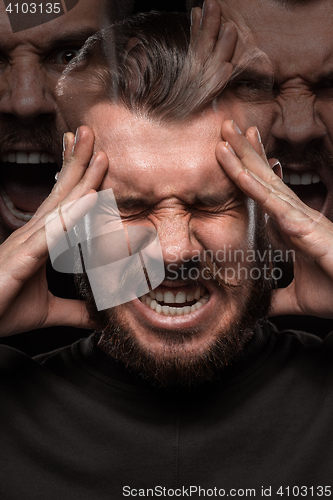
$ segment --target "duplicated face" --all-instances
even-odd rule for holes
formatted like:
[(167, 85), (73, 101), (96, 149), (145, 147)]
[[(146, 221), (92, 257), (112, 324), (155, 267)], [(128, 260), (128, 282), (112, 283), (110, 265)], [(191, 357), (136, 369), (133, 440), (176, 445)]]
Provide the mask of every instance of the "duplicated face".
[(49, 193), (54, 183), (54, 175), (61, 167), (62, 136), (68, 129), (58, 109), (55, 99), (55, 87), (62, 72), (68, 63), (76, 54), (87, 38), (100, 28), (99, 16), (103, 16), (104, 0), (80, 0), (79, 4), (65, 15), (37, 27), (14, 33), (11, 29), (4, 4), (0, 1), (0, 166), (1, 170), (0, 195), (0, 242), (4, 240), (11, 232), (21, 226), (29, 219)]
[[(162, 249), (166, 273), (165, 281), (156, 289), (146, 296), (115, 308), (118, 322), (122, 323), (136, 344), (147, 355), (165, 363), (178, 357), (185, 362), (206, 355), (211, 345), (231, 328), (242, 316), (242, 305), (247, 306), (247, 298), (251, 285), (250, 280), (244, 279), (241, 284), (232, 275), (230, 267), (238, 267), (233, 252), (236, 248), (245, 252), (253, 247), (255, 228), (253, 206), (224, 173), (216, 159), (215, 148), (220, 136), (221, 118), (210, 111), (195, 119), (176, 125), (164, 125), (135, 116), (123, 107), (106, 104), (98, 104), (89, 111), (82, 121), (93, 129), (96, 139), (96, 150), (104, 150), (108, 156), (111, 165), (100, 189), (113, 189), (124, 225), (148, 226), (157, 230)], [(223, 247), (230, 252), (230, 261), (222, 261), (221, 254), (216, 261), (223, 276), (235, 287), (219, 286), (201, 272), (198, 279), (191, 280), (190, 268), (200, 268), (197, 257), (205, 268), (205, 252), (210, 251), (214, 260)], [(132, 350), (127, 360), (134, 356)]]
[[(333, 221), (333, 165), (332, 161), (333, 149), (333, 51), (332, 32), (333, 6), (331, 0), (321, 0), (289, 10), (269, 0), (262, 2), (258, 0), (220, 0), (224, 17), (231, 19), (240, 27), (241, 37), (250, 36), (256, 45), (269, 56), (272, 68), (257, 61), (254, 72), (250, 69), (225, 91), (225, 104), (229, 114), (241, 127), (243, 131), (250, 125), (257, 125), (259, 129), (269, 157), (276, 157), (281, 161), (284, 171), (284, 180), (305, 203), (320, 211)], [(273, 73), (275, 84), (271, 85)]]

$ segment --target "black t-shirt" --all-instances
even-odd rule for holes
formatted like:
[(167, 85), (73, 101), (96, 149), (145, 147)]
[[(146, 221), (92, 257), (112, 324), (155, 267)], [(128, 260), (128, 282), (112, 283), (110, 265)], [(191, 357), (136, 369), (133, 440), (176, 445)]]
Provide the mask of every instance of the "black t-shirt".
[(278, 333), (268, 322), (248, 345), (241, 360), (225, 370), (220, 379), (197, 389), (174, 392), (153, 388), (94, 346), (94, 336), (34, 360), (6, 346), (0, 346), (0, 395), (1, 399), (0, 426), (0, 498), (7, 500), (104, 500), (128, 498), (200, 498), (205, 497), (264, 498), (262, 487), (273, 498), (303, 497), (314, 498), (333, 496), (333, 333), (323, 341), (311, 335), (289, 331)]

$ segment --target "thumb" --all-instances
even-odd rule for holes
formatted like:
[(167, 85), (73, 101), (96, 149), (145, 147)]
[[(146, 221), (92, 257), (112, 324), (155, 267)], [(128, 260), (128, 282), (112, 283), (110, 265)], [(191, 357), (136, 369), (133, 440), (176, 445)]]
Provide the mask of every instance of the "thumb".
[(86, 307), (85, 301), (81, 300), (65, 299), (53, 296), (50, 302), (49, 313), (43, 327), (58, 326), (67, 326), (76, 328), (93, 329), (97, 328), (96, 323), (92, 321)]

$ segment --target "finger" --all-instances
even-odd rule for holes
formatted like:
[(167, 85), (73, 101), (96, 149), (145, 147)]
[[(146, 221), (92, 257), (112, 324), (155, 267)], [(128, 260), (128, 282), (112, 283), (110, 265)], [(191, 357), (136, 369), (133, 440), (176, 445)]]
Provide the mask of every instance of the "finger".
[[(233, 123), (229, 120), (226, 120), (222, 126), (222, 136), (228, 143), (239, 159), (241, 163), (233, 162), (233, 168), (236, 168), (235, 175), (246, 169), (267, 183), (272, 185), (276, 190), (281, 192), (287, 197), (295, 200), (295, 205), (306, 207), (291, 189), (283, 183), (279, 177), (275, 173), (267, 161), (262, 149), (262, 156), (257, 153), (247, 139), (236, 126), (234, 122)], [(247, 132), (247, 134), (253, 134), (253, 141), (255, 141), (255, 136), (258, 132), (255, 127), (251, 127)], [(218, 158), (223, 156), (222, 145), (217, 145), (217, 152)], [(228, 164), (222, 165), (226, 170), (230, 170)], [(257, 142), (257, 147), (259, 151), (259, 146)]]
[(75, 136), (72, 132), (68, 132), (64, 134), (63, 141), (63, 164), (65, 164), (68, 162), (74, 146), (75, 140)]
[(195, 43), (200, 27), (202, 14), (202, 9), (199, 7), (193, 7), (191, 11), (191, 36), (190, 47), (193, 47)]
[(230, 61), (232, 58), (235, 50), (238, 34), (237, 36), (237, 31), (235, 27), (232, 23), (228, 22), (223, 24), (221, 19), (221, 25), (220, 30), (215, 48), (215, 57), (219, 59), (221, 62), (226, 61)]
[[(219, 144), (218, 155), (218, 159), (227, 174), (245, 194), (253, 199), (260, 204), (264, 211), (273, 217), (276, 221), (282, 225), (287, 216), (291, 219), (295, 216), (294, 224), (291, 225), (287, 233), (291, 233), (291, 227), (298, 227), (302, 218), (306, 221), (310, 219), (307, 213), (303, 209), (308, 207), (299, 200), (299, 202), (278, 189), (271, 183), (266, 181), (261, 177), (245, 168), (243, 164), (232, 149), (229, 144), (223, 142)], [(262, 159), (257, 156), (256, 161), (263, 163)], [(283, 184), (274, 173), (272, 174)], [(253, 166), (252, 170), (256, 170)]]
[(90, 318), (84, 301), (76, 300), (64, 299), (52, 296), (50, 302), (49, 311), (44, 327), (55, 326), (66, 326), (78, 328), (91, 329), (97, 328), (97, 326)]
[[(73, 146), (69, 154), (68, 160), (61, 172), (57, 183), (54, 190), (57, 194), (63, 197), (63, 192), (67, 193), (75, 187), (82, 178), (89, 164), (93, 154), (94, 140), (94, 136), (92, 130), (86, 126), (82, 126), (77, 129)], [(69, 149), (74, 140), (71, 140), (69, 144)]]
[[(246, 138), (242, 133), (236, 123), (232, 120), (225, 120), (222, 125), (222, 138), (231, 145), (244, 167), (263, 178), (267, 182), (273, 182), (276, 176), (266, 161), (266, 156), (260, 138), (258, 129), (254, 127), (249, 128), (246, 133)], [(258, 157), (258, 155), (260, 158), (260, 162)]]
[(197, 61), (204, 61), (211, 52), (213, 52), (219, 35), (221, 24), (221, 9), (217, 0), (205, 0), (202, 11), (201, 23), (193, 48)]
[[(7, 246), (15, 247), (25, 242), (30, 237), (44, 227), (47, 217), (48, 217), (61, 206), (80, 199), (83, 196), (87, 194), (89, 190), (97, 191), (103, 180), (108, 168), (108, 159), (104, 152), (99, 152), (94, 155), (94, 161), (90, 164), (81, 180), (58, 204), (54, 205), (56, 198), (53, 198), (48, 204), (51, 209), (46, 212), (47, 205), (44, 201), (43, 208), (46, 210), (44, 214), (41, 207), (37, 214), (24, 226), (12, 234), (5, 242)], [(62, 180), (58, 182), (64, 182)]]
[[(287, 244), (291, 248), (297, 248), (306, 255), (321, 261), (321, 266), (329, 271), (331, 265), (330, 261), (333, 257), (333, 250), (332, 246), (333, 234), (333, 228), (332, 223), (325, 218), (322, 214), (311, 209), (297, 198), (293, 192), (291, 196), (275, 189), (272, 185), (245, 169), (239, 169), (237, 162), (241, 163), (234, 153), (223, 143), (220, 150), (224, 149), (225, 155), (222, 165), (227, 174), (238, 186), (244, 193), (256, 201), (262, 208), (267, 213), (275, 220), (282, 236)], [(227, 155), (229, 157), (227, 162), (226, 160)], [(224, 167), (228, 164), (228, 168)]]
[(279, 289), (273, 291), (272, 295), (271, 306), (268, 315), (268, 317), (284, 315), (298, 315), (303, 314), (296, 300), (295, 299), (295, 295), (291, 293), (290, 289), (288, 286), (287, 288)]
[(35, 215), (38, 219), (42, 215), (52, 210), (61, 200), (65, 198), (72, 189), (80, 182), (86, 171), (93, 153), (94, 137), (92, 130), (88, 126), (83, 126), (78, 128), (75, 138), (75, 144), (68, 161), (63, 167), (59, 175), (58, 180), (49, 196), (38, 209)]
[[(65, 237), (67, 241), (67, 233), (77, 224), (81, 221), (84, 216), (94, 207), (98, 199), (98, 192), (91, 190), (80, 198), (75, 201), (71, 201), (59, 207), (46, 218), (45, 223), (45, 229), (48, 249), (51, 255), (52, 253), (52, 249), (60, 242), (58, 241)], [(65, 245), (66, 247), (67, 242), (66, 240)]]
[(92, 189), (96, 191), (98, 190), (101, 184), (108, 169), (108, 159), (107, 155), (103, 152), (98, 152), (93, 155), (90, 163), (83, 176), (80, 180), (74, 187), (67, 195), (64, 199), (59, 202), (59, 205), (63, 205), (72, 201), (77, 200), (83, 196), (87, 191)]
[[(256, 153), (265, 161), (267, 161), (267, 159), (264, 147), (262, 143), (260, 133), (257, 127), (251, 127), (246, 131), (245, 136), (246, 138)], [(235, 129), (237, 125), (233, 123)]]
[[(54, 213), (60, 206), (62, 210), (66, 205), (70, 207), (72, 203), (77, 201), (92, 191), (97, 191), (103, 180), (108, 168), (108, 158), (104, 152), (99, 152), (94, 155), (93, 160), (87, 169), (83, 177), (77, 185), (50, 211), (42, 215), (31, 229), (30, 232), (35, 232), (44, 226), (48, 218), (52, 219)], [(78, 203), (77, 207), (81, 207), (84, 208), (84, 204), (88, 202), (85, 199), (82, 204)], [(76, 209), (73, 205), (73, 217), (76, 218)], [(80, 212), (77, 210), (77, 221), (80, 217)], [(70, 223), (68, 220), (68, 225), (72, 227)], [(87, 204), (88, 210), (90, 209)]]
[(283, 180), (283, 171), (282, 166), (278, 159), (274, 158), (270, 158), (268, 161), (268, 163), (276, 175), (282, 180)]
[[(289, 187), (285, 185), (272, 169), (266, 160), (258, 155), (247, 140), (236, 126), (229, 121), (223, 123), (222, 130), (222, 136), (230, 138), (233, 144), (220, 142), (217, 146), (216, 152), (218, 160), (229, 177), (249, 196), (262, 205), (265, 211), (276, 219), (278, 215), (274, 208), (274, 200), (277, 196), (302, 213), (301, 220), (306, 213), (311, 220), (317, 220), (319, 216), (318, 212), (305, 205)], [(285, 208), (291, 216), (290, 206), (286, 204)], [(252, 181), (248, 175), (244, 176), (245, 171), (252, 174)], [(260, 188), (261, 183), (266, 189)], [(259, 184), (255, 183), (253, 179), (257, 180)], [(281, 203), (277, 203), (277, 206), (281, 207)], [(248, 190), (253, 188), (253, 193)], [(296, 224), (292, 224), (293, 229)], [(293, 221), (297, 224), (297, 220)]]

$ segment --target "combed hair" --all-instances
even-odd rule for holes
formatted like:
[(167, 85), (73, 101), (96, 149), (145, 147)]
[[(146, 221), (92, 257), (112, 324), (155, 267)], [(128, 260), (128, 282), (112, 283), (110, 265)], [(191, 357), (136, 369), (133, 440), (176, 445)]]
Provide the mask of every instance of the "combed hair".
[(80, 99), (83, 108), (101, 101), (119, 103), (137, 114), (165, 121), (178, 121), (184, 119), (201, 111), (220, 95), (226, 84), (224, 66), (218, 59), (207, 57), (207, 61), (197, 61), (190, 47), (190, 23), (187, 14), (150, 12), (139, 14), (122, 22), (90, 38), (78, 56), (68, 67), (59, 84), (59, 95), (69, 96), (71, 92), (71, 83), (76, 85), (80, 82), (81, 92), (72, 96), (73, 102), (77, 103)]

